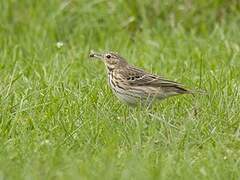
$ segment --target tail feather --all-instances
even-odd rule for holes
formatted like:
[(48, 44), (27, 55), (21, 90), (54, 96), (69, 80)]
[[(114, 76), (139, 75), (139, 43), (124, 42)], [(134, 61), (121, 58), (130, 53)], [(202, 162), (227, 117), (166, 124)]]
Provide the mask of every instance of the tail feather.
[(190, 90), (180, 86), (173, 86), (169, 87), (165, 87), (165, 92), (170, 93), (175, 93), (176, 95), (181, 94), (194, 94), (192, 95), (197, 94), (206, 95), (207, 93), (205, 91), (201, 90)]

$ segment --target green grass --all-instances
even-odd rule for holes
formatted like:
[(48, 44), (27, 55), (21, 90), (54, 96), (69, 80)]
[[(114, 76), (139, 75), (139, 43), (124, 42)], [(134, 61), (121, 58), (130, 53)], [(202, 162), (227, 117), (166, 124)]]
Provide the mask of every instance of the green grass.
[[(0, 5), (0, 179), (95, 179), (99, 178), (110, 179), (240, 179), (240, 173), (240, 30), (240, 6), (238, 0), (194, 1), (188, 0), (182, 1), (134, 0), (129, 2), (122, 0), (113, 1), (95, 0), (64, 1), (56, 0), (47, 1), (21, 0), (1, 0)], [(192, 88), (204, 89), (209, 93), (204, 96), (179, 96), (155, 104), (152, 110), (134, 109), (121, 104), (112, 93), (107, 84), (105, 70), (103, 64), (88, 60), (89, 49), (100, 51), (110, 50), (118, 52), (132, 64), (181, 82)], [(57, 48), (56, 42), (64, 42), (62, 48)]]

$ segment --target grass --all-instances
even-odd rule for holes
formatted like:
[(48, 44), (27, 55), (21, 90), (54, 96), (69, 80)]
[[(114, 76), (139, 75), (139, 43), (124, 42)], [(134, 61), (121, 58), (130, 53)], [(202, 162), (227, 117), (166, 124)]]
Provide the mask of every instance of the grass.
[[(65, 1), (55, 0), (49, 1), (12, 0), (0, 2), (1, 13), (0, 20), (0, 161), (0, 179), (95, 179), (99, 178), (106, 179), (240, 179), (240, 88), (239, 84), (240, 70), (240, 33), (239, 29), (240, 19), (240, 7), (238, 1), (189, 1), (145, 1), (135, 0), (130, 2), (121, 0), (115, 1), (93, 0)], [(102, 63), (89, 61), (88, 57), (89, 49), (117, 51), (131, 63), (150, 71), (184, 83), (189, 87), (206, 90), (208, 94), (204, 96), (179, 96), (155, 104), (152, 110), (144, 110), (139, 107), (134, 109), (121, 104), (113, 95), (106, 82), (106, 74)], [(59, 49), (56, 42), (63, 42), (63, 46)]]

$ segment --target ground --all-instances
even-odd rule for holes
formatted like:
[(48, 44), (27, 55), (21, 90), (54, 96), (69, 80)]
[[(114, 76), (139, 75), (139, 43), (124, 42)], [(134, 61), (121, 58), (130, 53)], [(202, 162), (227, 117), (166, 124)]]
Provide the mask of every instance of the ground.
[[(240, 6), (238, 0), (224, 1), (195, 1), (187, 0), (181, 1), (135, 0), (131, 1), (77, 0), (44, 0), (40, 1), (24, 0), (0, 1), (0, 145), (0, 179), (171, 179), (240, 179), (240, 173), (240, 70)], [(106, 74), (103, 63), (89, 60), (88, 55), (91, 49), (98, 51), (114, 51), (119, 53), (131, 63), (146, 70), (180, 82), (193, 89), (205, 90), (207, 95), (179, 96), (157, 103), (150, 109), (128, 107), (117, 100), (107, 85)]]

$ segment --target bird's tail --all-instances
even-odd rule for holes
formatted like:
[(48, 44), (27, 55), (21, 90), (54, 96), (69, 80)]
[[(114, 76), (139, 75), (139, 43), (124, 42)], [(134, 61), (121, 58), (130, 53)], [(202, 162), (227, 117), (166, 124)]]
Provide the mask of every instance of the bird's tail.
[(184, 87), (180, 86), (176, 86), (175, 85), (174, 90), (177, 94), (188, 94), (197, 95), (195, 94), (206, 95), (207, 93), (207, 92), (203, 90), (199, 90), (195, 89), (197, 90), (188, 89)]

